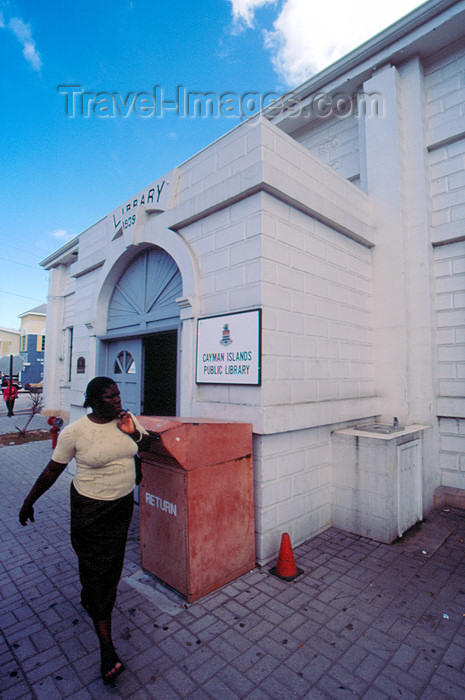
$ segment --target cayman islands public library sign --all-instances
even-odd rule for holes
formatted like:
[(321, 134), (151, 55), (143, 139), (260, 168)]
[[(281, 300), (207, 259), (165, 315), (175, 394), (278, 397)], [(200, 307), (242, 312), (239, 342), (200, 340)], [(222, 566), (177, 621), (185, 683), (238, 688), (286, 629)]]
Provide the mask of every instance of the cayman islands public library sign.
[(198, 320), (197, 339), (197, 356), (196, 383), (259, 385), (261, 381), (261, 309), (203, 318)]

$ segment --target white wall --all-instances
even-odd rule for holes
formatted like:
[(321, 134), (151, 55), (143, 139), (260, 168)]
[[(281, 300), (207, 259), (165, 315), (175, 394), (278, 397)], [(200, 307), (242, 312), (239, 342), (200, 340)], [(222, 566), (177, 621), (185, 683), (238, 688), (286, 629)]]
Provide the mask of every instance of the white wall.
[(441, 481), (442, 485), (465, 489), (465, 417), (461, 412), (460, 406), (465, 395), (465, 242), (461, 242), (435, 247), (437, 307), (438, 392), (441, 399), (441, 416), (439, 420)]
[(358, 117), (356, 113), (345, 116), (319, 119), (311, 130), (304, 130), (293, 135), (300, 143), (343, 176), (353, 181), (359, 181), (360, 174), (359, 130)]
[(330, 433), (329, 426), (263, 436), (254, 435), (254, 475), (255, 523), (257, 535), (256, 549), (258, 561), (265, 562), (274, 556), (279, 549), (280, 539), (283, 532), (289, 532), (293, 544), (297, 545), (331, 525), (331, 466)]
[(434, 244), (437, 364), (437, 383), (439, 427), (440, 484), (465, 490), (465, 241), (465, 113), (465, 47), (456, 45), (431, 58), (425, 68), (428, 161), (431, 181), (432, 239)]

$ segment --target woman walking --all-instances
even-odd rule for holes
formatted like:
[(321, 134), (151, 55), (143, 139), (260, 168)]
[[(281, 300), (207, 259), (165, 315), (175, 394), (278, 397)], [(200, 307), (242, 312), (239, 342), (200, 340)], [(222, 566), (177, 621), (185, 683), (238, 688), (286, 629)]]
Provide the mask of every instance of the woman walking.
[(105, 377), (95, 377), (87, 386), (84, 407), (90, 407), (92, 411), (66, 427), (59, 436), (56, 448), (49, 463), (40, 475), (25, 500), (19, 514), (20, 523), (25, 526), (28, 520), (34, 521), (33, 505), (55, 482), (74, 456), (77, 468), (71, 487), (71, 543), (78, 557), (81, 586), (81, 603), (92, 619), (100, 643), (101, 675), (105, 684), (112, 681), (125, 669), (113, 645), (111, 629), (111, 615), (122, 570), (128, 530), (133, 512), (135, 476), (134, 458), (139, 449), (147, 445), (147, 433), (132, 414), (122, 409), (119, 389), (112, 379)]
[(3, 398), (5, 402), (7, 409), (8, 413), (8, 417), (14, 416), (14, 407), (15, 401), (18, 395), (18, 390), (17, 385), (8, 382), (3, 388)]

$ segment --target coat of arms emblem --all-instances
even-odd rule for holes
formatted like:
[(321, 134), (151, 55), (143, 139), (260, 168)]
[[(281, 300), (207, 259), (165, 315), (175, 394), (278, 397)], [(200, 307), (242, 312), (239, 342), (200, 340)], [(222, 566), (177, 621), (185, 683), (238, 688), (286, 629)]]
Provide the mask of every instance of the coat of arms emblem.
[(222, 336), (219, 342), (223, 345), (227, 346), (233, 342), (230, 335), (230, 331), (229, 324), (225, 323), (223, 327), (222, 332)]

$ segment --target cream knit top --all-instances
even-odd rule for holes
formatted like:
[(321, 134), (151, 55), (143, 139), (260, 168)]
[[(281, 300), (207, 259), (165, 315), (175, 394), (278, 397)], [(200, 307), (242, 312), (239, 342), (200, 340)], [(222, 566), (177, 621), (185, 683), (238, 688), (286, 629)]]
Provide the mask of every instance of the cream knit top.
[[(100, 500), (113, 500), (125, 496), (133, 490), (135, 485), (135, 470), (134, 457), (138, 450), (138, 445), (133, 439), (118, 428), (116, 419), (108, 423), (100, 424), (92, 422), (86, 415), (64, 428), (60, 434), (52, 458), (56, 463), (67, 464), (74, 456), (77, 467), (73, 482), (76, 489), (81, 495)], [(142, 434), (148, 433), (131, 413), (136, 428)]]

